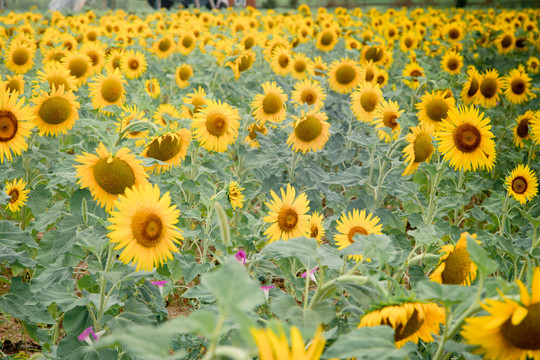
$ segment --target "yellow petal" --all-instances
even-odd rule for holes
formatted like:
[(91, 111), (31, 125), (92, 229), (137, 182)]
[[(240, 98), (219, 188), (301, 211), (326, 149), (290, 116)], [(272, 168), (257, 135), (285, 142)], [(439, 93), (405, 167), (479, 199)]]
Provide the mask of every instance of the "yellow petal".
[(512, 316), (512, 325), (516, 326), (520, 324), (527, 315), (528, 313), (528, 309), (520, 306), (520, 307), (517, 308)]

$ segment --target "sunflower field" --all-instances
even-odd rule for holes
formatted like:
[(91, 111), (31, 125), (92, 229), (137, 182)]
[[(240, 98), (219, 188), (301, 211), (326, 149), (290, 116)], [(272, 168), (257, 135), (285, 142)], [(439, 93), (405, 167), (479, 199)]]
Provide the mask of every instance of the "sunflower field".
[(224, 359), (299, 360), (334, 359), (473, 359), (540, 360), (540, 202), (537, 195), (540, 147), (540, 9), (325, 9), (302, 5), (293, 11), (232, 8), (216, 11), (181, 9), (156, 11), (0, 12), (0, 313), (1, 355), (8, 359)]

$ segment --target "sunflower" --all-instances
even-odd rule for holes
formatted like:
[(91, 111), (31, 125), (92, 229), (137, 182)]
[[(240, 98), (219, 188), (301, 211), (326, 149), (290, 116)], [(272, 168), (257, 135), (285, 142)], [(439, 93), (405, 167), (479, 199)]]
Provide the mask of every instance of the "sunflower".
[(260, 144), (258, 140), (257, 139), (259, 133), (265, 135), (268, 133), (268, 130), (264, 125), (260, 125), (260, 124), (256, 122), (249, 125), (248, 130), (248, 134), (243, 142), (248, 143), (250, 147), (255, 148), (259, 148)]
[(502, 359), (509, 360), (522, 360), (527, 359), (536, 360), (540, 359), (540, 348), (538, 340), (540, 336), (540, 268), (534, 268), (531, 285), (532, 295), (522, 282), (517, 280), (520, 290), (520, 300), (518, 301), (503, 296), (503, 301), (491, 299), (487, 299), (482, 305), (483, 309), (490, 315), (467, 318), (462, 330), (461, 335), (470, 345), (477, 346), (475, 353), (483, 354), (485, 359), (490, 360)]
[(308, 77), (308, 70), (307, 72), (309, 62), (310, 60), (305, 54), (297, 53), (293, 55), (292, 61), (291, 72), (292, 76), (296, 79), (302, 80)]
[(123, 49), (113, 48), (109, 53), (108, 51), (106, 68), (109, 70), (113, 71), (116, 69), (120, 69), (124, 51)]
[[(382, 226), (379, 222), (380, 218), (370, 213), (366, 216), (366, 211), (361, 209), (360, 213), (357, 209), (353, 209), (352, 215), (350, 211), (348, 214), (343, 213), (337, 223), (336, 229), (339, 233), (334, 236), (334, 240), (339, 250), (341, 250), (351, 245), (354, 241), (354, 235), (357, 234), (367, 235), (372, 234), (381, 234)], [(353, 259), (358, 262), (362, 259), (362, 255), (349, 255), (349, 259)]]
[(175, 124), (165, 117), (166, 116), (175, 119), (180, 119), (181, 117), (180, 113), (175, 106), (171, 104), (164, 103), (160, 105), (155, 111), (153, 117), (155, 123), (163, 127), (173, 128)]
[(324, 62), (320, 56), (318, 56), (313, 59), (308, 65), (308, 72), (309, 72), (311, 76), (317, 76), (324, 77), (326, 72), (328, 68), (327, 64)]
[(266, 82), (261, 85), (265, 94), (257, 94), (254, 99), (251, 105), (255, 118), (263, 124), (268, 121), (275, 122), (282, 122), (286, 116), (286, 103), (288, 96), (284, 94), (283, 89), (276, 84), (276, 82)]
[(469, 105), (475, 103), (480, 95), (480, 84), (482, 83), (483, 79), (479, 72), (478, 72), (474, 66), (469, 66), (467, 71), (468, 79), (466, 83), (463, 86), (460, 97), (462, 102), (466, 105)]
[(108, 69), (107, 72), (107, 76), (99, 74), (92, 78), (93, 82), (88, 85), (92, 99), (92, 104), (94, 108), (99, 109), (111, 105), (116, 105), (121, 106), (125, 100), (125, 86), (127, 82), (121, 74), (119, 69), (115, 69), (112, 71)]
[(43, 55), (43, 64), (46, 64), (50, 62), (56, 62), (60, 63), (63, 57), (64, 58), (67, 54), (67, 50), (62, 48), (59, 48), (53, 47), (48, 49), (42, 48), (41, 51)]
[[(134, 130), (132, 126), (127, 133), (126, 130), (131, 123), (142, 122), (147, 122), (148, 120), (145, 116), (145, 112), (140, 110), (137, 105), (122, 105), (120, 114), (117, 118), (117, 132), (121, 134), (122, 137), (131, 139), (146, 139), (148, 136), (148, 131), (146, 130), (143, 131), (135, 129)], [(139, 141), (141, 142), (136, 142), (137, 145), (144, 143), (144, 140)]]
[(445, 38), (454, 43), (459, 42), (464, 38), (465, 34), (465, 27), (463, 23), (457, 22), (453, 22), (444, 26), (443, 31)]
[(480, 91), (478, 94), (478, 103), (484, 107), (487, 108), (495, 107), (499, 99), (499, 95), (502, 90), (502, 85), (500, 80), (499, 75), (496, 69), (492, 69), (483, 74), (481, 83), (480, 84)]
[(419, 43), (420, 37), (419, 35), (413, 32), (407, 32), (402, 35), (400, 42), (400, 48), (402, 52), (406, 53), (417, 48)]
[(193, 107), (189, 107), (185, 105), (182, 105), (181, 110), (181, 118), (193, 118), (195, 114), (197, 114), (207, 103), (206, 93), (204, 89), (199, 86), (199, 88), (194, 90), (194, 92), (189, 94), (181, 100), (185, 103), (183, 104), (189, 104)]
[(91, 61), (91, 65), (93, 69), (93, 72), (97, 73), (101, 71), (104, 65), (105, 61), (105, 52), (102, 45), (96, 42), (91, 42), (85, 44), (81, 47), (80, 52), (88, 56)]
[(185, 56), (190, 54), (196, 46), (197, 44), (197, 40), (193, 33), (187, 32), (179, 39), (179, 41), (177, 47), (181, 54)]
[(496, 158), (494, 136), (491, 130), (490, 119), (473, 107), (460, 106), (460, 108), (454, 108), (449, 111), (448, 120), (443, 122), (439, 132), (436, 135), (438, 142), (438, 150), (444, 155), (444, 159), (448, 161), (457, 170), (469, 171), (470, 170), (475, 171), (479, 168), (486, 168), (490, 171), (493, 166)]
[(146, 92), (150, 97), (154, 99), (158, 97), (161, 93), (161, 88), (159, 82), (156, 78), (152, 78), (152, 79), (145, 80), (145, 88)]
[(65, 91), (77, 91), (77, 81), (74, 76), (70, 74), (69, 70), (62, 65), (58, 63), (53, 62), (45, 65), (43, 70), (38, 70), (36, 74), (37, 76), (35, 81), (39, 84), (48, 84), (51, 91), (55, 87), (64, 86)]
[(450, 74), (454, 75), (460, 73), (463, 66), (463, 57), (458, 52), (452, 51), (447, 51), (443, 56), (441, 62), (441, 66), (443, 70)]
[(322, 327), (318, 328), (313, 338), (309, 344), (309, 346), (305, 344), (301, 334), (297, 327), (292, 326), (290, 332), (291, 341), (290, 346), (282, 327), (279, 328), (279, 335), (270, 329), (258, 329), (252, 328), (250, 331), (257, 346), (259, 353), (260, 359), (267, 360), (319, 360), (323, 351), (326, 340), (322, 336)]
[(10, 198), (6, 208), (13, 212), (17, 212), (24, 206), (26, 201), (27, 201), (29, 190), (24, 188), (28, 185), (22, 179), (17, 179), (19, 180), (14, 180), (6, 184), (5, 192)]
[(234, 143), (238, 134), (240, 116), (237, 109), (232, 107), (229, 104), (219, 101), (208, 100), (207, 106), (196, 114), (192, 120), (192, 128), (193, 134), (199, 141), (200, 145), (209, 151), (223, 152), (227, 150), (228, 145)]
[[(376, 108), (374, 112), (373, 120), (373, 124), (378, 131), (378, 135), (380, 140), (387, 142), (389, 142), (398, 138), (401, 129), (400, 125), (396, 120), (400, 117), (404, 110), (399, 110), (399, 106), (397, 102), (393, 102), (392, 100), (385, 101), (384, 99)], [(391, 131), (391, 135), (384, 130), (382, 129), (388, 129)]]
[(6, 53), (4, 62), (6, 67), (11, 70), (17, 74), (23, 74), (29, 71), (33, 67), (34, 63), (34, 54), (35, 50), (30, 46), (22, 42), (16, 41), (12, 41)]
[(150, 51), (154, 53), (158, 58), (164, 59), (170, 56), (175, 51), (176, 45), (174, 39), (172, 35), (168, 35), (154, 42)]
[(529, 130), (530, 125), (533, 121), (534, 115), (533, 111), (529, 110), (523, 114), (516, 119), (516, 124), (513, 130), (514, 134), (514, 143), (517, 147), (522, 148), (524, 147), (524, 140), (529, 140), (533, 137), (531, 137), (530, 128)]
[(143, 75), (146, 70), (147, 66), (147, 62), (144, 54), (139, 51), (129, 50), (124, 52), (122, 58), (120, 66), (121, 71), (125, 74), (126, 78), (131, 79), (137, 79)]
[(182, 64), (182, 65), (176, 68), (175, 76), (175, 80), (177, 84), (180, 88), (184, 88), (188, 86), (189, 84), (189, 80), (193, 74), (193, 69), (190, 65), (186, 64)]
[(264, 233), (268, 238), (269, 243), (282, 239), (286, 241), (291, 238), (304, 236), (308, 236), (310, 228), (309, 225), (309, 202), (305, 193), (301, 193), (296, 198), (296, 189), (287, 183), (286, 191), (280, 188), (281, 194), (281, 199), (271, 190), (272, 201), (264, 203), (271, 209), (268, 214), (263, 220), (271, 225)]
[(271, 60), (270, 64), (271, 68), (275, 73), (279, 75), (284, 76), (288, 75), (291, 71), (292, 63), (290, 52), (287, 48), (279, 47), (272, 53)]
[(96, 155), (85, 152), (74, 160), (82, 165), (75, 165), (79, 184), (81, 188), (89, 188), (93, 198), (97, 201), (100, 206), (105, 207), (108, 212), (114, 208), (114, 201), (128, 189), (134, 186), (144, 185), (148, 184), (147, 175), (142, 165), (142, 161), (136, 159), (135, 155), (131, 153), (128, 148), (122, 148), (112, 155), (101, 142), (96, 150)]
[(306, 112), (302, 110), (300, 118), (293, 115), (290, 116), (295, 120), (293, 124), (294, 130), (289, 136), (287, 141), (287, 145), (292, 145), (292, 149), (295, 151), (300, 151), (304, 154), (309, 151), (313, 151), (322, 150), (328, 140), (330, 135), (329, 131), (330, 125), (326, 120), (328, 120), (326, 114), (317, 110), (312, 110), (306, 113)]
[(18, 101), (18, 93), (10, 93), (4, 90), (0, 90), (0, 163), (4, 163), (4, 157), (11, 162), (12, 160), (12, 154), (19, 155), (29, 147), (25, 139), (30, 135), (33, 124), (34, 115), (32, 110), (29, 106), (25, 106), (25, 101), (23, 97)]
[(511, 174), (505, 178), (508, 193), (512, 195), (517, 201), (523, 204), (535, 197), (538, 192), (538, 181), (535, 172), (528, 167), (530, 166), (521, 164), (512, 170)]
[(471, 282), (476, 278), (477, 266), (470, 258), (470, 254), (467, 250), (467, 236), (469, 236), (476, 240), (476, 234), (471, 235), (466, 232), (461, 234), (459, 241), (455, 245), (449, 244), (443, 246), (439, 252), (444, 253), (440, 258), (438, 266), (430, 276), (430, 280), (443, 284), (458, 285), (466, 285), (470, 286)]
[(405, 155), (405, 161), (409, 163), (401, 176), (404, 176), (415, 173), (420, 163), (425, 162), (429, 162), (434, 151), (434, 147), (432, 143), (434, 132), (432, 124), (420, 123), (420, 126), (409, 128), (413, 132), (408, 134), (405, 138), (408, 141), (408, 145), (402, 150)]
[(390, 55), (387, 50), (385, 46), (380, 44), (374, 44), (372, 45), (367, 45), (362, 48), (362, 53), (360, 57), (362, 62), (367, 62), (371, 61), (375, 64), (380, 65), (388, 65), (389, 61), (391, 60)]
[(525, 71), (523, 67), (519, 65), (519, 68), (510, 70), (509, 74), (502, 79), (502, 85), (504, 90), (504, 94), (509, 101), (514, 104), (521, 104), (526, 102), (530, 99), (537, 96), (532, 92), (531, 83), (531, 79)]
[(373, 81), (374, 83), (378, 84), (381, 89), (388, 83), (389, 76), (387, 71), (383, 69), (380, 68), (379, 67), (375, 73)]
[(310, 225), (309, 237), (316, 239), (318, 243), (322, 244), (322, 239), (325, 235), (325, 233), (323, 215), (318, 213), (317, 211), (314, 211), (309, 218), (309, 227)]
[(501, 54), (506, 54), (510, 52), (514, 49), (515, 39), (514, 33), (511, 31), (505, 31), (499, 35), (495, 41), (495, 43), (497, 47), (498, 52)]
[(351, 109), (357, 119), (362, 122), (371, 123), (375, 114), (376, 109), (383, 99), (382, 92), (378, 85), (367, 82), (361, 82), (357, 89), (350, 96), (351, 99), (350, 104)]
[(240, 208), (244, 207), (243, 206), (244, 201), (244, 196), (241, 191), (245, 189), (243, 188), (239, 188), (239, 185), (237, 181), (231, 181), (229, 184), (227, 192), (227, 197), (233, 209)]
[(536, 57), (532, 56), (528, 59), (526, 66), (527, 64), (527, 71), (533, 74), (536, 74), (540, 72), (540, 59)]
[(147, 143), (141, 155), (148, 158), (153, 158), (167, 164), (156, 164), (145, 170), (158, 174), (162, 172), (167, 171), (172, 167), (180, 166), (180, 164), (185, 158), (191, 139), (191, 132), (186, 129), (181, 129), (175, 132), (169, 132), (151, 139)]
[(69, 70), (71, 75), (75, 77), (78, 86), (82, 85), (91, 76), (93, 72), (92, 62), (90, 58), (86, 55), (80, 52), (69, 52), (62, 60), (62, 64)]
[(351, 59), (347, 58), (343, 58), (340, 60), (334, 60), (329, 70), (329, 82), (331, 89), (339, 93), (348, 93), (358, 85), (361, 80), (361, 72), (359, 67), (355, 61)]
[(49, 92), (41, 91), (39, 95), (31, 100), (36, 104), (33, 108), (35, 116), (35, 123), (39, 130), (39, 135), (51, 135), (55, 136), (61, 133), (64, 134), (74, 126), (75, 122), (79, 117), (78, 110), (80, 106), (76, 96), (71, 92), (65, 92), (63, 86), (58, 87)]
[(24, 93), (24, 89), (25, 83), (22, 73), (18, 75), (7, 75), (7, 79), (4, 81), (0, 81), (1, 86), (0, 87), (6, 91), (10, 93), (15, 92), (15, 91), (20, 95)]
[(425, 342), (432, 342), (433, 338), (432, 334), (439, 334), (440, 330), (440, 325), (445, 323), (445, 309), (434, 303), (427, 303), (408, 301), (395, 304), (387, 304), (380, 306), (376, 309), (369, 312), (363, 316), (358, 327), (371, 327), (385, 325), (392, 327), (395, 331), (394, 336), (394, 340), (396, 347), (400, 348), (408, 342), (418, 343), (419, 339)]
[(292, 101), (299, 105), (306, 104), (312, 106), (316, 110), (321, 109), (324, 105), (324, 100), (326, 99), (326, 95), (321, 85), (317, 82), (313, 81), (309, 79), (307, 79), (296, 83), (292, 92), (291, 97)]
[(339, 41), (336, 30), (333, 28), (328, 28), (319, 32), (316, 39), (316, 47), (320, 50), (327, 52), (333, 50), (335, 46)]
[(375, 76), (377, 73), (379, 68), (371, 61), (370, 61), (363, 64), (362, 64), (360, 68), (362, 81), (375, 83), (373, 82), (377, 81), (375, 80)]
[(227, 64), (233, 71), (236, 80), (240, 79), (241, 73), (242, 73), (250, 69), (255, 61), (256, 53), (252, 51), (245, 51), (239, 55), (234, 62), (231, 62)]
[(404, 77), (408, 77), (412, 78), (409, 80), (403, 79), (404, 83), (408, 86), (413, 89), (415, 89), (419, 86), (419, 82), (418, 78), (423, 77), (425, 76), (424, 71), (424, 70), (419, 64), (415, 62), (410, 62), (412, 63), (407, 64), (402, 73), (403, 78)]
[(438, 131), (444, 121), (448, 119), (448, 115), (450, 110), (455, 108), (455, 102), (454, 98), (445, 96), (445, 92), (437, 90), (423, 95), (420, 103), (415, 104), (418, 111), (417, 116), (420, 122), (430, 124), (434, 127), (435, 131)]
[(131, 261), (136, 265), (136, 270), (150, 271), (155, 267), (163, 265), (168, 259), (172, 259), (172, 252), (179, 252), (177, 246), (183, 238), (181, 230), (176, 226), (180, 212), (175, 205), (171, 205), (171, 199), (168, 192), (161, 196), (158, 185), (145, 184), (126, 189), (125, 194), (121, 195), (115, 204), (117, 210), (111, 212), (111, 216), (108, 220), (113, 224), (107, 228), (111, 231), (108, 235), (111, 242), (117, 244), (114, 250), (123, 249), (119, 259), (125, 264)]

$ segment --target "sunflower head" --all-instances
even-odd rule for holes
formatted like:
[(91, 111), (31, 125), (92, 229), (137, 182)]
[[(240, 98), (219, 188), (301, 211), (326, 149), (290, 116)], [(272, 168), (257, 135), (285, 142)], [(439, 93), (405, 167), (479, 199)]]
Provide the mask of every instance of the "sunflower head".
[[(381, 234), (382, 228), (379, 217), (375, 216), (371, 213), (367, 214), (365, 210), (359, 211), (355, 208), (352, 213), (350, 212), (347, 214), (343, 213), (337, 223), (336, 229), (338, 233), (334, 236), (334, 240), (339, 250), (343, 249), (354, 243), (354, 236), (357, 234), (365, 235), (376, 234)], [(353, 258), (356, 262), (362, 259), (362, 255), (349, 255), (349, 259)]]
[(237, 181), (231, 181), (229, 184), (227, 192), (227, 196), (232, 207), (234, 209), (243, 207), (244, 200), (244, 196), (241, 191), (245, 189), (244, 188), (240, 188)]
[(21, 179), (16, 179), (6, 184), (5, 192), (9, 197), (7, 205), (7, 209), (13, 212), (17, 212), (23, 207), (27, 200), (28, 194), (30, 190), (26, 189), (27, 184)]
[(254, 117), (263, 124), (267, 121), (276, 122), (282, 122), (286, 116), (286, 107), (287, 95), (283, 93), (283, 89), (274, 82), (266, 82), (262, 84), (264, 94), (257, 94), (252, 102), (251, 106), (254, 112)]
[(350, 59), (346, 58), (342, 58), (341, 60), (335, 60), (330, 68), (329, 73), (329, 79), (330, 87), (335, 91), (339, 93), (348, 93), (354, 88), (358, 85), (361, 80), (361, 71), (359, 67), (356, 62)]
[(518, 201), (523, 204), (536, 196), (538, 192), (538, 180), (535, 172), (526, 165), (521, 164), (514, 168), (509, 176), (506, 177), (505, 182), (508, 193), (514, 197)]
[(467, 249), (467, 236), (469, 236), (476, 240), (476, 235), (465, 232), (461, 234), (460, 240), (454, 245), (446, 245), (439, 251), (443, 253), (440, 259), (437, 269), (431, 274), (430, 279), (433, 281), (444, 284), (461, 285), (470, 285), (471, 283), (476, 277), (477, 265), (470, 259), (470, 255)]
[(309, 112), (302, 111), (301, 117), (291, 116), (295, 121), (293, 124), (294, 129), (287, 140), (287, 144), (292, 145), (293, 151), (301, 151), (305, 153), (308, 151), (314, 151), (321, 150), (328, 140), (330, 135), (329, 130), (330, 125), (326, 120), (328, 119), (325, 113), (319, 112), (316, 109)]
[(418, 127), (409, 128), (412, 132), (405, 137), (409, 144), (402, 150), (405, 155), (405, 160), (408, 164), (405, 170), (401, 175), (404, 176), (415, 173), (420, 163), (425, 162), (429, 162), (434, 151), (433, 140), (434, 130), (433, 125), (421, 123)]
[(148, 142), (146, 147), (142, 154), (143, 156), (155, 159), (165, 163), (165, 165), (159, 164), (153, 165), (150, 169), (151, 172), (160, 173), (160, 172), (169, 170), (172, 166), (178, 166), (185, 157), (191, 140), (191, 132), (186, 129), (181, 129), (176, 132), (171, 132), (155, 137)]

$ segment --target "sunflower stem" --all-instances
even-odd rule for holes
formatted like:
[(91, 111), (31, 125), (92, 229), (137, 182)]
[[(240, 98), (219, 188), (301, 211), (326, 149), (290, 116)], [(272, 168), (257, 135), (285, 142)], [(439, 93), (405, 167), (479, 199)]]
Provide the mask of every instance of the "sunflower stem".
[(444, 169), (440, 160), (440, 155), (436, 170), (435, 177), (430, 174), (430, 179), (429, 198), (428, 209), (425, 220), (426, 224), (431, 225), (433, 221), (436, 214), (436, 190), (440, 182), (442, 174)]
[[(106, 300), (105, 293), (107, 281), (105, 275), (103, 274), (101, 278), (100, 290), (99, 297), (99, 303), (97, 311), (97, 315), (95, 318), (94, 327), (97, 332), (101, 331), (101, 326), (100, 322), (105, 310), (106, 303), (110, 293), (110, 291), (108, 295)], [(109, 273), (115, 258), (115, 253), (113, 245), (110, 241), (108, 247), (108, 253), (104, 273)]]
[(509, 196), (507, 191), (503, 205), (502, 212), (500, 221), (499, 222), (499, 236), (504, 237), (505, 231), (506, 217), (508, 210)]
[(295, 169), (299, 160), (300, 156), (299, 157), (298, 152), (294, 151), (296, 152), (293, 152), (290, 169), (289, 174), (290, 172), (290, 183), (292, 184), (294, 183), (296, 178)]
[[(456, 186), (456, 192), (459, 192), (461, 189), (463, 185), (465, 177), (465, 173), (462, 171), (460, 171), (458, 182)], [(457, 225), (457, 223), (459, 212), (458, 208), (456, 207), (454, 210), (454, 225)]]

